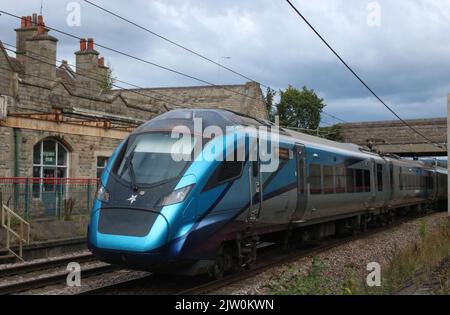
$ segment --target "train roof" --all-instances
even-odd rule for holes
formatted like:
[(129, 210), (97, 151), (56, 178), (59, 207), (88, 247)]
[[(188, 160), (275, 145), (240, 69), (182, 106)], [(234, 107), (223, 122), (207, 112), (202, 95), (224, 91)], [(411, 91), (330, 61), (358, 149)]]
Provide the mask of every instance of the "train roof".
[[(183, 125), (193, 130), (193, 118), (202, 118), (202, 127), (205, 128), (209, 126), (217, 126), (225, 131), (227, 127), (234, 126), (273, 127), (277, 126), (270, 121), (250, 116), (226, 109), (215, 108), (211, 109), (206, 108), (204, 109), (177, 109), (164, 113), (145, 123), (136, 129), (134, 133), (140, 133), (155, 130), (170, 130), (176, 126)], [(381, 156), (375, 152), (358, 145), (349, 143), (342, 143), (314, 136), (284, 128), (278, 127), (280, 135), (280, 139), (290, 140), (295, 139), (304, 144), (321, 149), (328, 149), (332, 148), (339, 153), (363, 156), (378, 159), (383, 159), (410, 166), (415, 165), (419, 167), (428, 166), (420, 161), (405, 160), (393, 155), (385, 155)]]

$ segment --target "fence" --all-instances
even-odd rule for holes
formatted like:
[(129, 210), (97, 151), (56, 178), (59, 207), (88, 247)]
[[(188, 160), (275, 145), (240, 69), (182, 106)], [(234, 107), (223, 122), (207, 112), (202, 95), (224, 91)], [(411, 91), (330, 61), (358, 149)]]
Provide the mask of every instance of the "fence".
[(88, 214), (92, 206), (94, 195), (97, 191), (98, 179), (60, 178), (34, 178), (14, 177), (12, 178), (0, 178), (0, 190), (2, 197), (2, 202), (11, 208), (17, 213), (28, 220), (50, 218), (56, 218), (61, 219), (71, 215)]

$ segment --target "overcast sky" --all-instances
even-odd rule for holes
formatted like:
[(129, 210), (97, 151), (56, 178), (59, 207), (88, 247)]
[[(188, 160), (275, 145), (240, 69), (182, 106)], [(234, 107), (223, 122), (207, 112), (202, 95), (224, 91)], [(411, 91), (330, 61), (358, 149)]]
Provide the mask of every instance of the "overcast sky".
[[(349, 121), (395, 119), (392, 115), (362, 86), (299, 18), (284, 0), (135, 0), (131, 1), (105, 0), (91, 0), (190, 48), (275, 89), (285, 89), (289, 84), (300, 88), (304, 85), (315, 90), (326, 101), (326, 111)], [(404, 118), (421, 118), (446, 116), (446, 101), (450, 88), (450, 0), (383, 0), (375, 1), (357, 0), (292, 0), (298, 8), (341, 55), (382, 98)], [(217, 84), (241, 84), (245, 80), (117, 19), (81, 1), (81, 26), (67, 25), (67, 5), (72, 1), (44, 0), (43, 12), (46, 24), (80, 36), (94, 37), (96, 42), (198, 77)], [(98, 49), (113, 68), (117, 78), (145, 87), (200, 85), (200, 83), (102, 49)], [(20, 16), (39, 12), (41, 0), (2, 0), (0, 8)], [(80, 47), (77, 40), (52, 32), (59, 40), (58, 59), (66, 59), (74, 65), (74, 52)], [(0, 19), (0, 41), (15, 44), (14, 30), (21, 22), (4, 14)], [(335, 122), (325, 116), (324, 121)]]

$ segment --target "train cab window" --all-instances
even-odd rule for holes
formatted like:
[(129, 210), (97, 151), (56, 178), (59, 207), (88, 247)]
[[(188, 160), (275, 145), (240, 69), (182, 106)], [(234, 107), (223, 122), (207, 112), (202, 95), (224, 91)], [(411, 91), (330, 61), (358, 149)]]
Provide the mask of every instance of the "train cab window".
[(355, 178), (356, 192), (362, 192), (364, 191), (363, 184), (363, 170), (357, 169), (355, 171)]
[(220, 164), (211, 176), (207, 184), (206, 185), (204, 190), (207, 190), (233, 179), (241, 176), (242, 170), (244, 162), (242, 161), (224, 161), (220, 163)]
[(355, 191), (355, 170), (353, 169), (347, 169), (346, 172), (347, 188), (347, 192), (350, 193), (354, 193)]
[(336, 177), (335, 175), (336, 181), (336, 193), (345, 193), (346, 172), (346, 169), (343, 167), (336, 167), (335, 171), (336, 173)]
[(334, 178), (333, 167), (331, 166), (323, 166), (323, 181), (324, 185), (323, 189), (325, 194), (330, 194), (334, 193)]
[(313, 194), (321, 194), (322, 192), (322, 185), (321, 170), (321, 166), (317, 164), (311, 164), (310, 167), (310, 193)]
[(381, 164), (377, 164), (377, 181), (378, 191), (383, 191), (383, 165)]
[(369, 170), (365, 170), (363, 171), (364, 179), (364, 192), (370, 192), (371, 190), (370, 173), (370, 171)]

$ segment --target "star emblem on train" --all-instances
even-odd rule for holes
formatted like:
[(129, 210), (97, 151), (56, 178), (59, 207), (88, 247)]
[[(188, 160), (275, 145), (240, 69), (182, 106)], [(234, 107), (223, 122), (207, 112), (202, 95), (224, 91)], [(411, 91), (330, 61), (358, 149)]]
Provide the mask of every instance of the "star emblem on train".
[(139, 195), (136, 195), (132, 194), (130, 198), (127, 199), (127, 201), (130, 201), (130, 205), (132, 205), (135, 201), (136, 203), (136, 200), (138, 196)]

